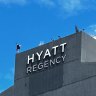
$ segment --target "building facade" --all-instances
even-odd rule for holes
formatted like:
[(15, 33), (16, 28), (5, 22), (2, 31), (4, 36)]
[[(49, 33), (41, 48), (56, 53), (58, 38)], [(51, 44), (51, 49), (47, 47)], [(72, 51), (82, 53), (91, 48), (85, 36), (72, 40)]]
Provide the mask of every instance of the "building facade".
[(96, 96), (96, 50), (96, 40), (94, 39), (90, 36), (85, 33), (81, 32), (79, 32), (68, 36), (67, 36), (63, 38), (59, 38), (59, 39), (35, 48), (16, 54), (15, 72), (14, 85), (5, 91), (0, 94), (0, 96)]

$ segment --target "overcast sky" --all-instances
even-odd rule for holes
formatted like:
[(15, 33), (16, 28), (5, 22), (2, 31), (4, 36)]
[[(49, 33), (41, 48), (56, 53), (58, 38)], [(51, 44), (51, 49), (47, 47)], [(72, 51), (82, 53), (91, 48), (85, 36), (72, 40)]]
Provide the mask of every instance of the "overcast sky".
[(77, 24), (80, 29), (85, 29), (86, 32), (93, 35), (96, 35), (96, 0), (0, 0), (0, 92), (1, 92), (11, 86), (14, 82), (14, 69), (15, 61), (16, 47), (16, 43), (18, 43), (22, 45), (21, 51), (24, 51), (31, 48), (38, 46), (39, 43), (46, 43), (51, 41), (51, 39), (58, 39), (58, 36), (64, 37), (67, 35), (69, 35), (75, 32), (74, 28)]

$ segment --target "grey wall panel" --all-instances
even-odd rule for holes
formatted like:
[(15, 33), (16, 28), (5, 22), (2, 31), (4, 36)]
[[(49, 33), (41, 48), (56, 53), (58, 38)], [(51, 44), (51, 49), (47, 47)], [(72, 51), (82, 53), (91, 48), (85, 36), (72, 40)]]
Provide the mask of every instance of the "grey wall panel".
[(94, 39), (90, 36), (84, 33), (82, 33), (82, 37), (81, 50), (81, 62), (96, 62), (96, 40)]
[(29, 86), (30, 92), (30, 96), (38, 95), (38, 94), (46, 92), (50, 90), (53, 90), (58, 88), (62, 86), (63, 82), (63, 65), (60, 65), (56, 67), (46, 71), (37, 73), (38, 74), (34, 74), (34, 75), (30, 77), (30, 81), (29, 85), (30, 87)]
[(66, 85), (71, 83), (76, 82), (83, 79), (93, 76), (95, 76), (96, 74), (96, 63), (84, 63), (78, 62), (78, 60), (74, 61), (73, 61), (66, 64), (63, 64), (63, 85)]
[(15, 92), (14, 90), (14, 96), (30, 96), (29, 93), (29, 77), (25, 77), (27, 78), (21, 78), (21, 79), (16, 81), (15, 84), (14, 88)]
[[(16, 80), (17, 79), (25, 78), (23, 77), (26, 76), (26, 55), (21, 56), (23, 55), (21, 54), (17, 56), (16, 57), (15, 70), (15, 82)], [(17, 78), (17, 77), (18, 77), (19, 78)]]
[(94, 77), (84, 80), (81, 81), (76, 83), (71, 84), (67, 86), (63, 86), (63, 87), (53, 91), (50, 91), (46, 93), (38, 95), (36, 96), (96, 96), (96, 77)]
[(5, 91), (0, 94), (0, 96), (14, 96), (14, 86), (13, 86), (9, 88)]

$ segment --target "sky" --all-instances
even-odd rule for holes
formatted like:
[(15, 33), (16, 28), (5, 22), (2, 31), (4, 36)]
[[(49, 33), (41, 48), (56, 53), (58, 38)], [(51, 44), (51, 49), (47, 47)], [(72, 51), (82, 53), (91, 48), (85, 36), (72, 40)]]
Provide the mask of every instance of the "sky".
[(75, 33), (75, 25), (77, 25), (80, 30), (85, 29), (85, 33), (86, 31), (87, 33), (95, 36), (96, 34), (96, 0), (0, 0), (0, 47), (0, 92), (4, 91), (5, 90), (14, 84), (14, 71), (15, 63), (16, 47), (16, 43), (22, 44), (20, 52), (27, 50), (31, 48), (37, 47), (38, 45), (42, 43), (46, 43), (51, 41), (51, 39), (55, 39), (54, 40), (58, 39), (58, 36), (64, 37), (71, 34)]

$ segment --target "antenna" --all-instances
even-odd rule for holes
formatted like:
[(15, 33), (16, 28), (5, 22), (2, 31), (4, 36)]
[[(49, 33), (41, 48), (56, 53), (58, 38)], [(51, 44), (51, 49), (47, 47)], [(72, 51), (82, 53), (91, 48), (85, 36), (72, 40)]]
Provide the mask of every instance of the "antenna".
[(78, 33), (79, 31), (78, 27), (76, 25), (75, 27), (75, 32)]
[(52, 43), (53, 41), (55, 40), (51, 38)]
[(85, 31), (85, 29), (82, 30)]
[(59, 40), (61, 37), (62, 36), (58, 36)]

